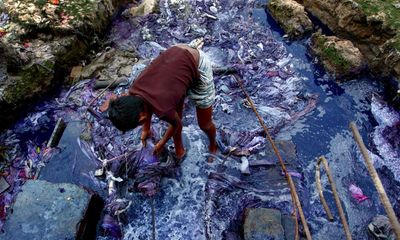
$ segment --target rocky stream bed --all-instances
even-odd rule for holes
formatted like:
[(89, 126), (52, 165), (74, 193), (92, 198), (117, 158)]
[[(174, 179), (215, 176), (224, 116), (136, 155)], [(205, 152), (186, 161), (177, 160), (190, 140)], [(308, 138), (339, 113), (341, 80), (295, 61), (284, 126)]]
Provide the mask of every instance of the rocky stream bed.
[[(166, 48), (179, 43), (187, 43), (201, 36), (204, 40), (203, 51), (212, 59), (214, 69), (235, 68), (272, 134), (294, 180), (313, 239), (345, 239), (336, 210), (334, 222), (328, 221), (317, 192), (315, 182), (316, 158), (324, 154), (328, 159), (349, 224), (353, 239), (368, 239), (367, 227), (374, 217), (385, 213), (348, 126), (350, 121), (355, 121), (371, 154), (398, 218), (400, 214), (400, 177), (399, 159), (400, 113), (388, 104), (385, 85), (368, 75), (353, 77), (350, 81), (339, 83), (321, 67), (318, 60), (308, 49), (310, 39), (290, 40), (267, 12), (265, 1), (170, 0), (146, 1), (141, 5), (123, 5), (124, 1), (82, 1), (107, 13), (101, 26), (83, 27), (78, 20), (66, 31), (60, 23), (67, 23), (72, 19), (57, 7), (66, 6), (68, 1), (62, 1), (56, 6), (56, 24), (52, 31), (69, 32), (59, 38), (56, 45), (71, 37), (83, 37), (72, 30), (101, 32), (108, 29), (100, 44), (96, 44), (99, 51), (90, 55), (92, 61), (82, 66), (80, 62), (86, 53), (81, 43), (88, 47), (92, 41), (83, 39), (78, 45), (68, 44), (67, 48), (83, 52), (74, 55), (75, 60), (68, 59), (68, 51), (42, 51), (40, 46), (50, 46), (37, 39), (25, 45), (18, 45), (19, 55), (27, 53), (29, 61), (39, 66), (34, 69), (40, 70), (44, 59), (48, 59), (61, 69), (57, 76), (57, 66), (49, 78), (49, 86), (65, 81), (60, 77), (74, 66), (78, 66), (78, 76), (73, 77), (71, 84), (32, 106), (25, 117), (20, 118), (0, 134), (1, 175), (11, 186), (0, 195), (0, 219), (4, 237), (12, 239), (11, 225), (13, 202), (26, 181), (36, 179), (58, 184), (52, 191), (63, 193), (68, 188), (61, 184), (70, 183), (82, 186), (103, 199), (105, 204), (100, 216), (95, 239), (151, 239), (154, 233), (157, 239), (262, 239), (275, 233), (275, 239), (293, 239), (294, 227), (290, 219), (293, 209), (289, 188), (275, 156), (234, 76), (227, 71), (214, 71), (217, 94), (213, 116), (218, 128), (219, 151), (213, 164), (207, 163), (207, 137), (198, 129), (193, 103), (185, 101), (183, 137), (188, 156), (179, 167), (171, 164), (168, 152), (158, 158), (150, 156), (151, 147), (167, 126), (153, 117), (153, 137), (148, 148), (142, 148), (139, 138), (141, 129), (121, 133), (99, 114), (99, 107), (112, 92), (123, 93), (148, 62)], [(256, 238), (260, 228), (251, 223), (270, 215), (279, 222), (276, 232), (270, 231)], [(57, 147), (46, 146), (56, 122), (61, 118), (68, 124)], [(2, 94), (17, 86), (19, 81), (25, 81), (21, 76), (13, 83), (6, 72), (9, 59), (0, 58), (0, 81), (8, 81)], [(117, 78), (116, 87), (94, 102), (92, 112), (86, 110), (88, 105), (101, 89)], [(37, 21), (47, 32), (49, 23), (31, 15), (17, 14), (19, 24)], [(322, 180), (328, 203), (333, 210), (334, 202), (327, 178), (323, 173)], [(2, 120), (6, 118), (3, 114), (21, 108), (15, 104), (8, 105), (7, 94), (1, 96), (7, 107), (1, 108)], [(39, 98), (40, 87), (23, 89), (32, 95), (32, 101)], [(0, 15), (0, 27), (12, 18), (13, 13)], [(25, 76), (18, 67), (12, 74)], [(32, 235), (32, 229), (25, 229), (21, 232)], [(301, 237), (305, 233), (300, 226)], [(50, 54), (48, 58), (39, 54)], [(3, 1), (5, 5), (14, 3)]]

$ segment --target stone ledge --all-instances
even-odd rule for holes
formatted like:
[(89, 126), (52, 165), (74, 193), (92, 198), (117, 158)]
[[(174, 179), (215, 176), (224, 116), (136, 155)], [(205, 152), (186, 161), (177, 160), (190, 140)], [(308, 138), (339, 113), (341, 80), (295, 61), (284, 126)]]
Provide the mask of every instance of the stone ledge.
[(295, 224), (294, 219), (286, 215), (282, 215), (280, 211), (276, 209), (260, 208), (249, 208), (245, 210), (245, 219), (243, 228), (244, 230), (244, 240), (285, 240), (294, 239), (295, 229)]
[(310, 33), (313, 29), (313, 25), (302, 5), (293, 0), (271, 0), (267, 5), (268, 10), (272, 16), (279, 24), (283, 29), (288, 36), (292, 39), (300, 38), (304, 37), (305, 34)]
[(59, 184), (55, 184), (40, 180), (29, 180), (22, 188), (22, 192), (19, 193), (15, 202), (12, 207), (13, 213), (9, 215), (4, 227), (4, 232), (0, 237), (2, 239), (29, 239), (33, 240), (56, 239), (95, 239), (96, 229), (96, 225), (102, 209), (102, 203), (99, 197), (75, 185), (63, 183)]

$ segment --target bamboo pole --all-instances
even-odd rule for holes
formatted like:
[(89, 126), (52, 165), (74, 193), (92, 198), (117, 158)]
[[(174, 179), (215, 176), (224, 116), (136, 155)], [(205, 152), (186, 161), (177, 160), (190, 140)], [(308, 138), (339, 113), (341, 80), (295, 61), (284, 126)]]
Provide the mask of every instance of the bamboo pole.
[(112, 86), (115, 82), (117, 82), (118, 79), (116, 79), (113, 81), (100, 92), (96, 97), (92, 99), (90, 103), (89, 102), (88, 107), (89, 107), (99, 98)]
[(332, 222), (334, 219), (329, 207), (324, 197), (323, 192), (320, 176), (320, 163), (321, 163), (320, 159), (318, 159), (316, 167), (316, 172), (315, 176), (316, 180), (316, 184), (319, 196), (322, 204), (324, 208), (327, 215), (329, 221)]
[[(337, 191), (335, 183), (332, 176), (331, 171), (327, 162), (327, 161), (324, 156), (322, 156), (318, 159), (317, 164), (317, 171), (316, 176), (319, 181), (319, 185), (320, 183), (320, 163), (322, 162), (323, 165), (327, 175), (334, 197), (335, 201), (339, 214), (347, 240), (351, 240), (352, 238), (350, 230), (341, 204), (340, 198)], [(333, 217), (325, 200), (323, 195), (322, 188), (322, 186), (319, 190), (321, 201), (323, 201), (323, 203), (324, 207), (327, 212), (328, 216), (330, 215), (331, 219), (329, 220), (332, 221)]]
[(297, 194), (296, 188), (292, 179), (286, 168), (285, 164), (271, 136), (267, 127), (262, 118), (255, 107), (253, 102), (251, 98), (243, 86), (241, 79), (237, 74), (233, 74), (233, 75), (239, 84), (248, 101), (249, 102), (252, 109), (256, 115), (274, 151), (280, 163), (282, 169), (285, 175), (291, 192), (292, 200), (294, 204), (294, 205), (298, 210), (299, 214), (304, 230), (307, 240), (311, 240), (311, 234), (309, 230), (307, 222), (305, 218), (299, 198)]
[(378, 174), (372, 163), (366, 147), (359, 132), (355, 123), (351, 121), (350, 125), (354, 138), (362, 154), (369, 173), (371, 177), (379, 195), (381, 201), (387, 214), (393, 230), (396, 236), (396, 240), (400, 240), (400, 225), (392, 206), (386, 193)]

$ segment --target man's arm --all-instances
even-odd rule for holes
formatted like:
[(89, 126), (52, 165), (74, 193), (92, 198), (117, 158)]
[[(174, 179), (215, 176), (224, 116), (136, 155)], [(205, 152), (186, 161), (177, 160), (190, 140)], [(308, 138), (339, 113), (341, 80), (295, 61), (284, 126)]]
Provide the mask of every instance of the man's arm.
[(159, 154), (162, 150), (170, 138), (176, 134), (178, 129), (182, 129), (182, 122), (177, 112), (175, 112), (173, 116), (174, 117), (169, 117), (162, 119), (169, 123), (169, 126), (166, 132), (160, 141), (155, 145), (154, 154)]
[(150, 128), (151, 126), (152, 112), (150, 111), (148, 111), (146, 112), (147, 116), (145, 122), (143, 124), (141, 137), (141, 141), (143, 146), (146, 147), (146, 141), (150, 136), (151, 138), (151, 132)]

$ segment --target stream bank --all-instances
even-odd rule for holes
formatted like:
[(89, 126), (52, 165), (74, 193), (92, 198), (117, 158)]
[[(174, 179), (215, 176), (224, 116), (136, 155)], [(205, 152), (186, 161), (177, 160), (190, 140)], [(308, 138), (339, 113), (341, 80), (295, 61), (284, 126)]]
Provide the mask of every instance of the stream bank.
[[(336, 79), (341, 80), (347, 75), (346, 79), (352, 79), (366, 72), (364, 68), (368, 65), (368, 70), (379, 80), (384, 82), (392, 89), (389, 93), (395, 104), (399, 107), (400, 81), (400, 27), (399, 2), (395, 0), (381, 1), (349, 0), (323, 1), (293, 0), (277, 1), (271, 0), (267, 7), (277, 22), (279, 22), (289, 37), (293, 37), (292, 32), (297, 32), (297, 37), (304, 37), (305, 33), (310, 32), (312, 28), (310, 19), (314, 19), (314, 31), (323, 28), (328, 28), (335, 36), (330, 37), (331, 33), (328, 33), (328, 37), (320, 34), (314, 37), (321, 41), (325, 38), (324, 42), (318, 44), (324, 46), (320, 47), (312, 41), (311, 48), (320, 59), (322, 63), (328, 71), (336, 75)], [(338, 39), (326, 44), (327, 38), (337, 38)], [(285, 21), (288, 16), (291, 21)], [(354, 61), (358, 62), (354, 67)]]
[[(348, 128), (349, 121), (356, 120), (364, 138), (376, 156), (376, 162), (396, 212), (399, 214), (398, 173), (394, 165), (389, 164), (399, 151), (395, 144), (389, 152), (379, 141), (373, 141), (373, 137), (383, 140), (378, 136), (393, 122), (380, 121), (379, 116), (396, 113), (383, 102), (372, 97), (374, 93), (385, 94), (385, 89), (381, 84), (366, 77), (341, 84), (337, 83), (317, 65), (308, 53), (305, 40), (290, 42), (283, 38), (283, 33), (264, 10), (264, 3), (244, 3), (240, 1), (203, 2), (195, 1), (180, 1), (172, 5), (170, 1), (160, 1), (160, 12), (127, 20), (119, 15), (115, 18), (107, 37), (115, 49), (126, 50), (139, 46), (137, 50), (140, 61), (157, 56), (161, 50), (176, 43), (188, 42), (204, 33), (207, 41), (203, 49), (210, 57), (216, 66), (232, 65), (240, 70), (245, 86), (250, 92), (279, 145), (285, 160), (296, 175), (295, 179), (301, 201), (314, 238), (319, 239), (337, 239), (343, 237), (339, 221), (328, 222), (315, 189), (315, 157), (326, 155), (333, 171), (354, 239), (367, 239), (366, 227), (375, 215), (384, 213)], [(292, 213), (290, 194), (269, 145), (258, 135), (259, 125), (252, 111), (246, 107), (242, 93), (232, 77), (215, 75), (215, 81), (218, 95), (214, 115), (219, 135), (225, 135), (224, 143), (228, 145), (251, 146), (253, 153), (242, 157), (218, 155), (213, 164), (206, 164), (207, 139), (197, 126), (193, 104), (186, 102), (183, 135), (188, 156), (178, 169), (176, 175), (162, 178), (155, 200), (155, 221), (158, 239), (219, 239), (229, 236), (242, 239), (243, 212), (245, 208), (262, 207), (275, 208), (286, 214)], [(63, 117), (69, 124), (55, 156), (41, 172), (41, 176), (52, 180), (69, 181), (92, 188), (106, 198), (107, 180), (94, 177), (96, 170), (101, 167), (102, 154), (108, 159), (140, 146), (139, 139), (140, 129), (124, 133), (116, 131), (109, 122), (100, 120), (86, 112), (85, 103), (90, 102), (97, 92), (93, 90), (94, 81), (90, 79), (70, 89), (66, 89), (56, 98), (45, 102), (1, 136), (2, 140), (13, 146), (9, 151), (10, 161), (19, 158), (22, 162), (19, 167), (23, 168), (25, 160), (32, 159), (42, 163), (41, 152), (37, 150), (48, 138), (56, 119)], [(118, 189), (118, 196), (133, 203), (120, 221), (124, 239), (148, 239), (152, 234), (152, 200), (139, 193), (126, 192), (126, 187), (133, 180), (122, 175), (123, 182)], [(269, 166), (251, 166), (249, 176), (241, 173), (241, 166), (246, 160), (251, 164), (259, 160), (269, 160)], [(358, 186), (369, 199), (360, 202), (353, 198), (349, 189), (352, 184)], [(112, 235), (106, 234), (101, 227), (98, 239), (112, 239)], [(164, 127), (157, 119), (152, 119), (157, 133)], [(329, 205), (333, 205), (330, 190), (325, 190)], [(216, 14), (218, 20), (203, 16), (204, 12)], [(120, 93), (126, 90), (126, 86), (120, 86), (114, 91)], [(95, 111), (102, 104), (103, 98), (94, 104)], [(325, 175), (322, 183), (328, 182)], [(131, 78), (135, 71), (133, 67)]]
[(17, 2), (8, 0), (1, 0), (0, 5), (0, 53), (1, 57), (0, 64), (0, 111), (5, 114), (0, 114), (0, 130), (2, 130), (24, 115), (40, 100), (44, 99), (56, 91), (63, 85), (68, 83), (67, 77), (73, 66), (78, 65), (87, 58), (89, 50), (100, 46), (100, 39), (104, 37), (104, 33), (112, 18), (125, 1), (121, 0), (71, 1), (59, 1), (58, 5), (49, 1), (31, 0)]

